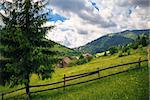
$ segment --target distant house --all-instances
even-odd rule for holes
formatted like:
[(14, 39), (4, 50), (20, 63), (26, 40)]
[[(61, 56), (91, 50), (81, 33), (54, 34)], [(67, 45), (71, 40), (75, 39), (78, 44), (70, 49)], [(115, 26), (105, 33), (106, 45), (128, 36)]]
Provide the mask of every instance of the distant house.
[(88, 57), (93, 57), (92, 54), (88, 53), (84, 53), (86, 54), (83, 54), (83, 57), (87, 58)]
[(72, 60), (70, 57), (66, 57), (64, 58), (60, 61), (59, 62), (57, 65), (57, 67), (62, 68), (67, 67)]

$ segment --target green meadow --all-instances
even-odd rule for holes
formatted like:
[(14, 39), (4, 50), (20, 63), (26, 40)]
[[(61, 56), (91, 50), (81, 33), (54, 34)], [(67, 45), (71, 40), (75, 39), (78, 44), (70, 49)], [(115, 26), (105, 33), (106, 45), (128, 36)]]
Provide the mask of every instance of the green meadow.
[[(149, 98), (149, 75), (148, 66), (147, 62), (143, 62), (141, 65), (141, 69), (131, 70), (131, 71), (120, 74), (113, 76), (90, 82), (78, 85), (71, 86), (66, 88), (64, 92), (62, 87), (62, 89), (60, 89), (47, 91), (34, 94), (31, 94), (31, 99), (34, 100), (148, 100)], [(45, 84), (49, 83), (64, 80), (62, 79), (65, 73), (66, 76), (92, 71), (98, 70), (96, 69), (99, 68), (103, 68), (115, 65), (120, 64), (137, 61), (140, 56), (143, 60), (147, 59), (147, 55), (146, 48), (140, 48), (136, 50), (131, 50), (131, 54), (127, 56), (119, 57), (118, 58), (118, 54), (116, 54), (109, 56), (103, 56), (95, 58), (89, 62), (85, 64), (78, 66), (69, 67), (63, 68), (55, 68), (55, 71), (50, 79), (46, 80), (39, 80), (38, 76), (34, 74), (31, 76), (31, 80), (30, 85)], [(134, 65), (130, 65), (107, 70), (100, 73), (101, 76), (117, 72), (128, 69), (134, 67), (138, 67), (138, 64), (132, 64)], [(25, 99), (25, 95), (21, 96), (16, 96), (23, 93), (25, 93), (25, 89), (8, 95), (5, 95), (4, 98), (13, 99)], [(87, 80), (98, 77), (98, 75), (96, 74), (90, 76), (75, 80), (66, 83), (66, 84), (70, 84), (76, 82)], [(13, 88), (9, 88), (9, 86), (0, 86), (0, 92), (4, 91), (10, 91), (22, 87), (24, 87), (20, 85)], [(60, 84), (51, 86), (49, 86), (34, 88), (30, 89), (31, 91), (35, 91), (39, 90), (46, 89), (63, 85), (63, 83)]]

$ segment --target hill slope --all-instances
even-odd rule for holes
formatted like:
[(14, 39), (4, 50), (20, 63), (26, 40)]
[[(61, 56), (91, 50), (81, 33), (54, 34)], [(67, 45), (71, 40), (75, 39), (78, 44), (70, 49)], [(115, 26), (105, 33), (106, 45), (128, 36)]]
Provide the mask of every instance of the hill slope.
[(144, 33), (145, 34), (149, 34), (150, 29), (146, 29), (148, 30), (128, 30), (116, 33), (112, 33), (101, 37), (85, 45), (78, 48), (77, 49), (82, 52), (96, 53), (103, 52), (107, 50), (112, 46), (125, 45), (133, 42), (138, 36), (139, 35)]
[[(141, 65), (142, 69), (138, 70), (135, 70), (120, 74), (120, 75), (113, 76), (95, 81), (79, 85), (71, 86), (72, 87), (67, 87), (65, 92), (61, 89), (49, 91), (41, 92), (36, 94), (32, 94), (32, 100), (84, 100), (97, 100), (101, 99), (106, 100), (117, 100), (115, 99), (124, 100), (148, 100), (148, 75), (148, 67), (147, 62), (142, 62)], [(38, 76), (34, 74), (31, 77), (31, 85), (44, 84), (50, 83), (62, 80), (65, 73), (67, 76), (86, 72), (97, 70), (97, 68), (105, 68), (109, 66), (112, 66), (125, 63), (137, 61), (139, 57), (142, 57), (142, 59), (146, 59), (147, 57), (146, 48), (140, 48), (137, 50), (132, 50), (131, 55), (126, 56), (122, 57), (118, 57), (117, 54), (116, 54), (109, 56), (102, 57), (96, 58), (85, 64), (78, 66), (69, 67), (63, 68), (56, 68), (55, 73), (54, 72), (51, 79), (43, 80), (39, 80)], [(118, 68), (107, 70), (109, 71), (100, 72), (100, 76), (128, 69), (130, 67), (135, 67), (139, 66), (137, 64), (133, 64), (133, 65), (126, 66)], [(16, 100), (24, 99), (26, 97), (24, 96), (17, 96), (17, 95), (25, 92), (24, 90), (22, 91), (16, 92), (12, 94), (8, 95), (5, 96), (5, 98), (16, 96), (16, 98)], [(87, 80), (97, 77), (98, 77), (97, 74), (91, 76), (78, 79), (74, 81), (67, 82), (66, 84), (70, 84), (76, 82)], [(0, 90), (3, 91), (8, 91), (16, 89), (20, 87), (24, 87), (23, 84), (22, 86), (14, 87), (15, 88), (10, 88), (7, 86), (4, 87), (0, 86)], [(55, 86), (39, 87), (36, 88), (30, 90), (35, 91), (39, 90), (46, 89), (53, 87), (55, 87), (58, 85), (53, 85)], [(9, 100), (15, 99), (15, 98), (10, 98)], [(64, 84), (60, 84), (59, 86), (63, 85)]]
[(59, 58), (62, 58), (66, 56), (74, 56), (81, 55), (79, 54), (81, 53), (76, 50), (68, 48), (60, 44), (56, 43), (55, 42), (54, 48), (53, 46), (52, 50), (60, 52), (59, 53)]

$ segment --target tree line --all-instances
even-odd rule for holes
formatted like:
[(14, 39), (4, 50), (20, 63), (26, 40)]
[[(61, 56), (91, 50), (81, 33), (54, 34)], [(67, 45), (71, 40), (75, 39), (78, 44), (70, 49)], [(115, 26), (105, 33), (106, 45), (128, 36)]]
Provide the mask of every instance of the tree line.
[[(130, 55), (130, 49), (134, 49), (134, 50), (138, 48), (145, 47), (149, 45), (149, 34), (143, 34), (145, 33), (142, 34), (137, 36), (137, 37), (133, 43), (127, 44), (124, 46), (119, 46), (121, 45), (117, 46), (110, 47), (109, 52), (111, 55), (116, 54), (114, 53), (118, 53), (118, 57), (121, 57), (126, 55)], [(104, 56), (107, 56), (107, 54), (105, 50)]]

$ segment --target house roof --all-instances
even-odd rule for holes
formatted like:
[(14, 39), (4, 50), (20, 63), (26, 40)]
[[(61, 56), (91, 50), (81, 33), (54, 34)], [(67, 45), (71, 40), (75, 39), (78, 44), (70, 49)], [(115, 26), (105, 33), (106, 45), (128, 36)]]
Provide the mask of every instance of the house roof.
[(68, 63), (72, 60), (68, 57), (64, 57), (66, 58), (63, 58), (63, 61), (67, 63)]
[(91, 54), (87, 53), (86, 53), (82, 55), (85, 57), (86, 56), (93, 56)]

